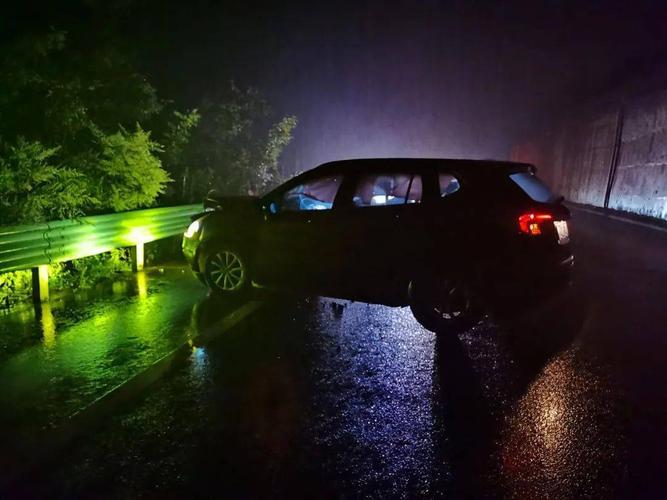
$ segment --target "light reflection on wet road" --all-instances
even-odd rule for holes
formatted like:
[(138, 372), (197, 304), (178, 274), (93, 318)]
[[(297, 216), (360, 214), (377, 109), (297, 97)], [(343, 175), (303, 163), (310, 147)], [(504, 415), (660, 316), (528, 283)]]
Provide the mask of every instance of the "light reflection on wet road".
[(505, 489), (517, 493), (524, 498), (593, 497), (610, 496), (625, 473), (624, 456), (624, 431), (618, 418), (618, 400), (610, 383), (582, 358), (576, 348), (563, 353), (549, 362), (540, 375), (529, 387), (510, 414), (500, 442), (501, 464)]
[[(436, 468), (436, 450), (432, 437), (435, 432), (434, 383), (434, 336), (419, 326), (407, 308), (387, 310), (383, 307), (323, 300), (316, 311), (309, 329), (318, 341), (312, 343), (310, 378), (313, 382), (312, 392), (320, 396), (312, 401), (312, 428), (313, 446), (320, 448), (322, 455), (337, 464), (337, 474), (344, 480), (349, 491), (377, 491), (387, 488), (391, 491), (412, 491), (426, 493), (430, 490), (433, 472)], [(343, 443), (347, 443), (356, 451), (351, 455)]]
[[(327, 299), (268, 299), (257, 313), (207, 346), (193, 348), (190, 360), (134, 404), (113, 414), (104, 429), (71, 445), (67, 462), (52, 468), (40, 482), (22, 488), (21, 493), (36, 495), (57, 492), (64, 495), (271, 497), (341, 498), (486, 497), (546, 498), (661, 496), (665, 491), (665, 350), (664, 327), (667, 313), (656, 291), (667, 275), (667, 255), (654, 249), (666, 241), (645, 230), (581, 214), (574, 228), (579, 270), (577, 285), (510, 326), (485, 321), (459, 337), (437, 337), (419, 327), (407, 310)], [(208, 297), (192, 306), (188, 329), (201, 333), (218, 322), (226, 304)], [(618, 246), (611, 236), (621, 228), (626, 236)], [(628, 240), (635, 238), (636, 252), (628, 254)]]
[[(142, 272), (110, 284), (111, 294), (106, 290), (70, 297), (52, 304), (46, 304), (31, 319), (20, 321), (26, 315), (19, 313), (19, 323), (41, 327), (42, 339), (37, 339), (29, 335), (23, 338), (23, 348), (5, 356), (0, 365), (0, 405), (2, 409), (2, 427), (16, 433), (17, 429), (33, 430), (58, 425), (61, 421), (141, 370), (182, 343), (189, 333), (187, 328), (192, 308), (192, 301), (204, 296), (203, 290), (181, 268), (157, 272), (149, 278)], [(16, 334), (10, 329), (18, 321), (10, 316), (3, 324), (3, 339)]]

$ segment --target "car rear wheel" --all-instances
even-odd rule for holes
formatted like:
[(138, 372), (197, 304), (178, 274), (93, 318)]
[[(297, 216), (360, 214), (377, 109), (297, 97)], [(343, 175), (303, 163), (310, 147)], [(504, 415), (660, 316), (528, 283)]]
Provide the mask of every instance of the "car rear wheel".
[(476, 304), (475, 295), (468, 281), (462, 278), (449, 278), (436, 280), (431, 278), (412, 281), (409, 287), (410, 308), (416, 320), (427, 329), (438, 334), (456, 334), (471, 327), (479, 321), (481, 315)]
[(239, 251), (231, 247), (212, 252), (205, 257), (204, 272), (204, 278), (209, 288), (214, 292), (218, 294), (229, 295), (237, 294), (247, 289), (249, 281), (247, 265), (245, 260)]

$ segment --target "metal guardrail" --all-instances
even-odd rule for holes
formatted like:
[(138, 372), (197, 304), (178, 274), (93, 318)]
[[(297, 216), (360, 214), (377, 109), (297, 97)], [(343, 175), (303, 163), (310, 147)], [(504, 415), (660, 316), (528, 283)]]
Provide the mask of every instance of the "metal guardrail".
[(191, 216), (203, 210), (200, 204), (182, 206), (146, 209), (105, 215), (84, 217), (30, 225), (0, 228), (0, 272), (4, 272), (30, 268), (35, 266), (71, 260), (98, 254), (117, 248), (134, 246), (182, 233), (188, 225)]

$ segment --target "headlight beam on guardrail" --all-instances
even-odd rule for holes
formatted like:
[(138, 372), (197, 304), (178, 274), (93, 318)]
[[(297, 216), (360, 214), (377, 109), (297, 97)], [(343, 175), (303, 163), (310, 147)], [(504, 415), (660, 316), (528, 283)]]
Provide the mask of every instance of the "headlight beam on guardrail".
[(165, 207), (86, 217), (29, 225), (0, 228), (0, 273), (28, 269), (32, 269), (33, 300), (38, 303), (48, 300), (48, 265), (99, 254), (117, 248), (130, 247), (133, 270), (138, 271), (144, 267), (144, 244), (150, 242), (183, 233), (189, 224), (192, 216), (202, 211), (201, 205), (195, 204), (172, 207)]

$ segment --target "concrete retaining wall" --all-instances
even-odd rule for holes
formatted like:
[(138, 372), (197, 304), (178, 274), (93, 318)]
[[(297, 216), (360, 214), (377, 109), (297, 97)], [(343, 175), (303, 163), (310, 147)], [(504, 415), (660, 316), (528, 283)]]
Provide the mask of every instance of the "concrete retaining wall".
[[(626, 211), (659, 218), (667, 219), (667, 90), (621, 103), (577, 110), (577, 114), (564, 119), (539, 137), (513, 148), (512, 159), (536, 164), (540, 175), (555, 189), (571, 201)], [(610, 185), (608, 204), (604, 200)]]
[(667, 92), (662, 92), (635, 101), (625, 108), (619, 158), (609, 204), (611, 208), (667, 219)]

